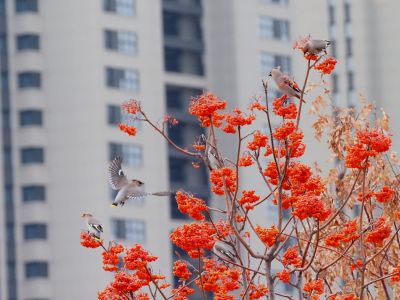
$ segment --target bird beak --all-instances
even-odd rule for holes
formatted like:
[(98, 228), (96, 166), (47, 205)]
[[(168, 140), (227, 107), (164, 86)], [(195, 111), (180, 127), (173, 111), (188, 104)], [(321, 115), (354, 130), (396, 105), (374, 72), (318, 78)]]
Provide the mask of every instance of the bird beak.
[(117, 204), (113, 203), (112, 205), (111, 203), (111, 208), (116, 208), (117, 206)]

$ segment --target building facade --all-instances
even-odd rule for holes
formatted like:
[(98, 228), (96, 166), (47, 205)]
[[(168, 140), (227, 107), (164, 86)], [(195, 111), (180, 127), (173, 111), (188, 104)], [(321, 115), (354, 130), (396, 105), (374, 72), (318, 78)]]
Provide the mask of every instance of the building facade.
[[(118, 240), (126, 244), (141, 243), (160, 259), (155, 267), (167, 271), (168, 280), (173, 280), (169, 270), (176, 251), (169, 242), (169, 233), (186, 219), (177, 209), (173, 198), (150, 198), (130, 203), (119, 209), (109, 208), (113, 195), (107, 181), (107, 163), (118, 154), (124, 157), (124, 168), (129, 177), (143, 179), (149, 192), (182, 188), (218, 205), (218, 199), (211, 199), (206, 169), (193, 169), (192, 162), (172, 149), (147, 126), (138, 125), (138, 136), (131, 138), (118, 131), (118, 124), (127, 117), (118, 108), (122, 102), (132, 98), (139, 99), (151, 118), (157, 120), (170, 113), (181, 121), (178, 126), (168, 128), (168, 135), (179, 145), (190, 148), (194, 137), (202, 134), (203, 130), (186, 112), (190, 99), (206, 91), (212, 91), (227, 101), (229, 107), (246, 107), (253, 97), (262, 96), (261, 80), (266, 79), (270, 69), (276, 65), (302, 79), (305, 69), (304, 60), (298, 52), (292, 51), (293, 42), (301, 35), (310, 34), (318, 38), (330, 38), (334, 43), (331, 49), (338, 58), (338, 68), (332, 81), (334, 103), (342, 105), (356, 105), (358, 90), (388, 109), (395, 96), (396, 46), (394, 17), (385, 19), (395, 13), (398, 4), (388, 0), (319, 1), (259, 0), (92, 0), (88, 1), (14, 0), (0, 0), (0, 57), (1, 83), (0, 180), (1, 184), (0, 227), (0, 300), (94, 299), (96, 290), (103, 289), (112, 276), (102, 271), (100, 251), (83, 249), (79, 244), (79, 232), (86, 227), (80, 215), (88, 211), (104, 222), (106, 240)], [(254, 218), (261, 224), (276, 221), (273, 206), (264, 206)], [(261, 189), (262, 182), (245, 172), (241, 186), (252, 185)], [(326, 159), (323, 145), (317, 145), (307, 160)], [(303, 123), (307, 144), (314, 143), (310, 122), (307, 118)], [(228, 156), (232, 154), (231, 140), (220, 138)], [(264, 129), (267, 122), (260, 121), (259, 126)], [(398, 111), (391, 111), (395, 118)]]

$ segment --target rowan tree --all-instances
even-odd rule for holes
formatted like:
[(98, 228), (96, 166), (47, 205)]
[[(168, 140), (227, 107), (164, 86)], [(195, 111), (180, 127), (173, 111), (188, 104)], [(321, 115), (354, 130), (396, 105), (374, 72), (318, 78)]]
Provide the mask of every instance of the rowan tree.
[[(168, 135), (167, 128), (180, 122), (171, 116), (164, 117), (162, 124), (158, 124), (149, 118), (139, 101), (132, 100), (122, 104), (122, 109), (136, 120), (147, 124), (177, 151), (191, 158), (195, 168), (204, 163), (209, 171), (209, 179), (212, 193), (220, 205), (213, 207), (189, 191), (179, 190), (176, 194), (176, 204), (179, 210), (194, 220), (176, 228), (170, 236), (171, 242), (188, 254), (191, 260), (178, 259), (170, 270), (155, 270), (151, 264), (158, 259), (138, 244), (123, 246), (112, 241), (107, 249), (85, 232), (81, 234), (82, 245), (89, 248), (104, 247), (103, 258), (104, 270), (115, 274), (114, 281), (98, 294), (98, 299), (165, 299), (185, 300), (195, 293), (206, 299), (211, 292), (213, 299), (328, 299), (333, 300), (400, 299), (399, 229), (400, 230), (398, 162), (394, 152), (390, 152), (391, 142), (387, 114), (362, 99), (359, 108), (338, 108), (326, 103), (331, 94), (327, 85), (321, 84), (322, 92), (314, 101), (303, 102), (305, 93), (319, 86), (309, 82), (310, 72), (320, 73), (320, 82), (326, 82), (337, 61), (323, 52), (317, 54), (303, 53), (304, 38), (295, 47), (305, 58), (306, 70), (299, 100), (289, 99), (286, 95), (270, 100), (268, 84), (263, 80), (264, 96), (250, 103), (247, 109), (227, 110), (227, 103), (211, 92), (200, 95), (191, 100), (188, 113), (196, 117), (200, 125), (206, 129), (206, 134), (200, 137), (193, 137), (193, 146), (189, 149), (178, 146)], [(306, 107), (317, 118), (313, 125), (316, 139), (325, 139), (333, 157), (332, 167), (325, 176), (302, 161), (306, 148), (301, 124)], [(278, 209), (275, 218), (270, 225), (255, 223), (252, 217), (263, 202), (269, 202)], [(253, 186), (242, 184), (243, 168), (251, 169), (251, 174), (262, 179), (264, 185), (262, 194), (257, 194)], [(236, 137), (236, 156), (227, 158), (219, 139), (222, 134)], [(172, 288), (163, 275), (168, 272), (179, 278), (180, 286)], [(120, 129), (133, 137), (137, 134), (136, 127), (121, 123)], [(284, 295), (275, 289), (278, 283), (290, 286), (292, 291)], [(255, 120), (263, 120), (269, 125), (267, 130), (255, 127)], [(280, 126), (272, 127), (271, 117), (279, 118)], [(334, 110), (332, 114), (327, 113), (325, 107)]]

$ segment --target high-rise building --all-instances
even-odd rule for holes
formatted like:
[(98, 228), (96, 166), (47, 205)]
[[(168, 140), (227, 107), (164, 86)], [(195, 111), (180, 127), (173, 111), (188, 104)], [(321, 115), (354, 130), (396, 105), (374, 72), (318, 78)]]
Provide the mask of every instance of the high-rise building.
[[(141, 243), (160, 259), (157, 264), (172, 281), (169, 271), (175, 251), (169, 241), (170, 231), (186, 219), (176, 208), (173, 198), (151, 198), (135, 201), (117, 209), (109, 208), (113, 194), (107, 182), (107, 164), (116, 154), (124, 157), (124, 168), (129, 177), (143, 179), (148, 191), (182, 188), (212, 202), (209, 190), (206, 169), (192, 169), (192, 162), (175, 151), (147, 126), (138, 124), (138, 135), (133, 139), (117, 130), (120, 121), (127, 119), (118, 106), (124, 101), (133, 98), (139, 99), (151, 119), (159, 120), (169, 113), (181, 121), (177, 127), (168, 127), (168, 134), (178, 145), (190, 148), (195, 137), (204, 132), (186, 112), (190, 98), (209, 90), (228, 101), (228, 107), (246, 107), (252, 97), (262, 96), (262, 81), (272, 67), (279, 65), (297, 78), (302, 78), (305, 70), (304, 58), (291, 48), (294, 41), (301, 35), (311, 34), (318, 38), (330, 38), (333, 42), (331, 50), (338, 58), (338, 68), (332, 81), (335, 103), (355, 106), (358, 90), (389, 109), (396, 94), (397, 46), (395, 16), (399, 3), (387, 0), (320, 1), (260, 0), (94, 0), (90, 1), (0, 0), (0, 55), (1, 85), (0, 180), (1, 184), (0, 225), (0, 300), (94, 299), (96, 291), (105, 287), (111, 276), (102, 272), (100, 251), (83, 249), (79, 244), (79, 232), (86, 227), (80, 215), (88, 211), (104, 222), (105, 240), (117, 240), (126, 244)], [(274, 222), (275, 212), (270, 205), (261, 209), (255, 216), (258, 223)], [(261, 184), (260, 179), (245, 173), (240, 186)], [(322, 146), (316, 145), (308, 159), (325, 158)], [(232, 154), (231, 140), (220, 138), (227, 154)], [(313, 143), (311, 130), (306, 131), (306, 143)], [(310, 121), (304, 120), (304, 128), (310, 128)], [(265, 127), (267, 123), (260, 120), (259, 126)], [(271, 84), (271, 97), (276, 94)]]

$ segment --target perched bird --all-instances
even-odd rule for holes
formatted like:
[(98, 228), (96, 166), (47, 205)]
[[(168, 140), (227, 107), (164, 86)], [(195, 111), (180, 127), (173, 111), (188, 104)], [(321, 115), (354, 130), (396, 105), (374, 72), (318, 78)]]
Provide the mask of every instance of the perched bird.
[[(296, 82), (288, 75), (282, 73), (279, 66), (278, 68), (273, 68), (269, 74), (272, 78), (280, 91), (285, 94), (289, 97), (295, 97), (299, 99), (300, 99), (301, 90), (299, 88)], [(305, 102), (304, 99), (303, 102)]]
[(213, 253), (217, 256), (224, 261), (232, 262), (236, 262), (236, 257), (237, 257), (232, 248), (228, 245), (227, 244), (220, 241), (217, 241), (214, 246), (213, 249)]
[(111, 187), (115, 190), (119, 190), (112, 204), (112, 207), (123, 206), (125, 202), (130, 199), (135, 199), (140, 198), (151, 195), (158, 196), (168, 196), (173, 192), (169, 191), (165, 192), (147, 193), (142, 190), (144, 183), (138, 179), (128, 180), (123, 171), (121, 166), (122, 162), (122, 158), (118, 156), (111, 161), (109, 168), (109, 180)]
[(306, 53), (316, 55), (323, 51), (326, 53), (326, 51), (327, 47), (332, 43), (328, 40), (324, 40), (310, 39), (304, 45), (303, 51), (305, 55)]
[(101, 233), (103, 233), (103, 228), (101, 224), (101, 222), (94, 218), (93, 219), (93, 215), (89, 213), (85, 213), (81, 216), (86, 220), (88, 231), (89, 229), (89, 233), (92, 237), (98, 241), (101, 241)]

